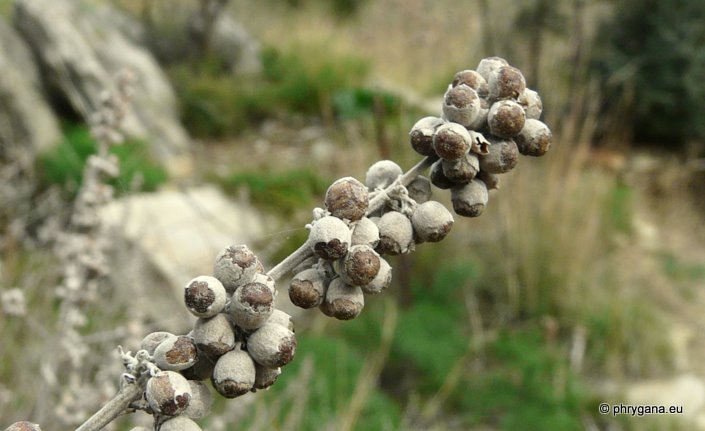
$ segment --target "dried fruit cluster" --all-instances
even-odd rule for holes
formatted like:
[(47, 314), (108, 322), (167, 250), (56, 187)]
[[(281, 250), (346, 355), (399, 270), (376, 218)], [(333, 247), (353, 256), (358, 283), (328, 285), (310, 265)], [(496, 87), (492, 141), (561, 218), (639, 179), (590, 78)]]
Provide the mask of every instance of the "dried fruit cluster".
[(234, 398), (259, 389), (266, 389), (276, 381), (283, 367), (293, 359), (296, 348), (296, 341), (290, 316), (273, 306), (277, 292), (274, 280), (266, 274), (258, 259), (246, 245), (233, 245), (220, 252), (215, 261), (213, 277), (205, 275), (194, 278), (184, 287), (184, 301), (186, 307), (197, 319), (190, 334), (177, 336), (167, 332), (153, 332), (143, 339), (141, 348), (150, 355), (153, 362), (161, 371), (150, 378), (146, 383), (145, 398), (159, 425), (158, 430), (198, 430), (201, 428), (192, 420), (202, 418), (209, 412), (213, 397), (204, 381), (209, 379), (217, 392), (227, 398)]

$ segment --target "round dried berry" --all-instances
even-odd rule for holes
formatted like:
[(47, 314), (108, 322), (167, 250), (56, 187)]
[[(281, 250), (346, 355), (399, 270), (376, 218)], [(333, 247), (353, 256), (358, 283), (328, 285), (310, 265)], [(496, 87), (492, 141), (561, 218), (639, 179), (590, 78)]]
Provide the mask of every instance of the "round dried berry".
[(367, 217), (364, 217), (355, 223), (352, 231), (351, 242), (352, 245), (368, 245), (375, 247), (379, 241), (379, 230), (376, 224)]
[(518, 150), (521, 154), (529, 156), (542, 156), (550, 149), (552, 137), (552, 134), (547, 125), (538, 120), (530, 119), (525, 122), (524, 128), (521, 131), (515, 138)]
[(200, 276), (193, 279), (185, 286), (184, 293), (184, 300), (187, 308), (194, 316), (206, 318), (211, 317), (219, 313), (224, 309), (227, 298), (227, 293), (222, 283), (215, 278), (210, 276)]
[(324, 273), (316, 268), (310, 268), (295, 275), (292, 279), (289, 288), (289, 297), (292, 303), (297, 306), (302, 308), (307, 309), (319, 306), (322, 302), (325, 296), (325, 292), (328, 283), (328, 279)]
[(488, 190), (499, 189), (500, 184), (500, 180), (499, 175), (486, 172), (481, 170), (478, 174), (476, 178), (484, 182)]
[(451, 189), (451, 198), (454, 210), (456, 214), (467, 217), (476, 217), (482, 214), (488, 202), (488, 192), (485, 183), (477, 179), (473, 179), (469, 184)]
[(456, 184), (446, 176), (443, 171), (442, 160), (438, 160), (433, 163), (430, 169), (430, 180), (435, 187), (445, 190), (449, 189)]
[(195, 380), (205, 380), (211, 378), (213, 369), (216, 363), (203, 351), (199, 351), (198, 357), (195, 363), (190, 367), (179, 372), (190, 381)]
[(445, 118), (450, 121), (460, 124), (463, 126), (468, 127), (476, 121), (481, 109), (481, 101), (476, 91), (468, 86), (463, 84), (459, 85), (448, 89), (445, 94), (442, 109)]
[(376, 249), (380, 254), (395, 255), (406, 253), (413, 250), (413, 228), (409, 219), (401, 213), (396, 211), (389, 211), (382, 216), (377, 224), (380, 231), (380, 241)]
[(415, 123), (409, 134), (412, 148), (418, 153), (424, 156), (436, 156), (432, 145), (434, 132), (439, 126), (445, 123), (443, 119), (436, 117), (424, 117)]
[(25, 421), (20, 421), (12, 424), (4, 431), (41, 431), (40, 425)]
[[(407, 187), (408, 195), (412, 199), (417, 203), (422, 203), (430, 200), (432, 196), (431, 181), (427, 178), (419, 174)], [(374, 246), (377, 244), (370, 244)]]
[(402, 168), (397, 164), (390, 160), (382, 160), (371, 165), (366, 174), (365, 184), (371, 191), (379, 188), (383, 189), (387, 187), (397, 180), (397, 178), (403, 174)]
[(233, 294), (230, 306), (230, 317), (232, 322), (241, 328), (249, 331), (256, 329), (263, 325), (270, 317), (274, 309), (274, 296), (271, 290), (267, 285), (257, 282), (252, 282), (239, 287)]
[(146, 350), (149, 355), (153, 355), (156, 348), (158, 346), (165, 340), (168, 338), (176, 338), (175, 335), (168, 332), (162, 331), (156, 331), (158, 332), (153, 332), (144, 337), (141, 343), (140, 350)]
[(488, 98), (493, 101), (505, 99), (517, 99), (524, 91), (526, 87), (526, 82), (524, 77), (518, 69), (511, 66), (502, 66), (490, 74), (488, 81)]
[(258, 259), (250, 249), (245, 245), (233, 245), (221, 251), (216, 258), (214, 266), (214, 275), (222, 284), (228, 293), (232, 294), (236, 288), (251, 281), (256, 273), (258, 265)]
[(477, 155), (474, 153), (468, 153), (462, 158), (455, 160), (442, 160), (442, 167), (444, 176), (454, 183), (454, 185), (465, 184), (474, 178), (479, 170), (480, 166)]
[(213, 401), (213, 396), (206, 384), (200, 381), (193, 381), (189, 380), (188, 382), (190, 386), (192, 397), (188, 406), (183, 414), (192, 419), (201, 419), (205, 417), (210, 413)]
[(521, 105), (525, 112), (527, 119), (534, 119), (538, 120), (540, 118), (542, 111), (542, 101), (539, 95), (536, 91), (526, 88), (518, 98), (518, 103)]
[(250, 335), (247, 344), (247, 349), (250, 355), (255, 362), (265, 367), (274, 368), (285, 366), (294, 358), (297, 344), (296, 338), (294, 333), (280, 325), (267, 323)]
[(222, 356), (217, 360), (213, 373), (212, 382), (214, 387), (218, 393), (227, 398), (234, 398), (245, 394), (253, 388), (256, 373), (255, 368), (255, 363), (248, 353), (236, 346), (236, 348)]
[(188, 406), (192, 396), (190, 386), (187, 380), (179, 373), (172, 371), (164, 371), (153, 376), (147, 381), (145, 393), (146, 399), (153, 411), (158, 414), (173, 416), (183, 413)]
[(380, 268), (375, 278), (371, 282), (366, 285), (361, 286), (362, 292), (369, 294), (375, 294), (380, 293), (386, 289), (391, 283), (392, 277), (392, 269), (388, 262), (384, 258), (380, 258)]
[(486, 80), (484, 81), (489, 81), (489, 77), (493, 72), (501, 67), (510, 65), (505, 59), (498, 57), (488, 57), (481, 60), (478, 65), (476, 69), (479, 74)]
[(327, 190), (325, 198), (325, 205), (327, 210), (335, 217), (351, 221), (355, 221), (365, 216), (368, 207), (369, 199), (367, 187), (355, 178), (349, 177), (345, 177), (335, 181)]
[(380, 267), (380, 256), (370, 245), (357, 245), (350, 248), (346, 256), (335, 262), (334, 266), (339, 276), (348, 284), (359, 286), (365, 285), (371, 282), (376, 276)]
[(177, 416), (167, 420), (159, 425), (156, 429), (158, 431), (201, 431), (202, 429), (199, 425), (187, 416)]
[(190, 367), (195, 364), (198, 356), (196, 345), (190, 337), (186, 336), (179, 336), (177, 337), (168, 337), (156, 347), (153, 356), (154, 363), (162, 370), (179, 371)]
[(326, 216), (315, 221), (312, 225), (309, 235), (309, 243), (313, 252), (320, 257), (327, 260), (332, 260), (337, 259), (345, 255), (351, 243), (351, 230), (341, 219), (331, 216)]
[(492, 105), (488, 113), (488, 124), (491, 134), (503, 138), (512, 138), (518, 134), (524, 126), (525, 122), (525, 115), (524, 111), (518, 103), (508, 100), (501, 100)]
[(340, 278), (336, 278), (331, 282), (327, 291), (325, 300), (320, 307), (321, 311), (326, 315), (341, 320), (351, 320), (358, 316), (364, 307), (364, 295), (360, 286), (354, 286), (348, 285)]
[(259, 390), (268, 388), (274, 384), (278, 378), (281, 373), (281, 367), (273, 368), (269, 368), (255, 363), (256, 374), (255, 378), (255, 382), (253, 388)]
[(439, 157), (449, 160), (453, 160), (461, 158), (469, 151), (471, 144), (471, 138), (466, 128), (459, 124), (455, 123), (445, 123), (437, 129), (433, 137), (433, 146), (434, 150)]
[(482, 99), (487, 96), (488, 89), (486, 80), (476, 71), (472, 70), (464, 70), (458, 72), (455, 74), (451, 85), (455, 87), (459, 85), (466, 85), (475, 90)]
[(519, 156), (519, 152), (516, 144), (513, 140), (509, 139), (502, 140), (498, 139), (493, 139), (488, 154), (479, 158), (479, 165), (481, 170), (488, 173), (499, 174), (508, 172), (516, 166)]
[(192, 334), (195, 343), (198, 349), (215, 358), (224, 354), (234, 348), (236, 344), (236, 337), (230, 322), (225, 314), (220, 313), (211, 318), (205, 319), (199, 319), (195, 322)]
[(291, 316), (285, 312), (276, 308), (266, 323), (277, 324), (286, 328), (293, 332), (294, 330), (294, 325)]
[(437, 242), (442, 240), (450, 231), (454, 222), (453, 217), (447, 209), (440, 202), (434, 201), (429, 201), (417, 206), (412, 214), (411, 220), (416, 237), (422, 242)]

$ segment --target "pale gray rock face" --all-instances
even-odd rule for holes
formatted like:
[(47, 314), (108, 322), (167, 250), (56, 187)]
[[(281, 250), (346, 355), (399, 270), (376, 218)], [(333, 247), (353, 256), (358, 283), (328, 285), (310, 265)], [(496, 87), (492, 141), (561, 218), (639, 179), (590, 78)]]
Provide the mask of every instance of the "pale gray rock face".
[(15, 163), (21, 166), (31, 164), (37, 152), (56, 144), (61, 140), (61, 133), (56, 119), (42, 92), (42, 87), (37, 68), (29, 49), (12, 28), (0, 18), (0, 90), (0, 162)]
[(14, 24), (32, 50), (40, 65), (47, 82), (55, 92), (69, 103), (71, 107), (87, 121), (100, 105), (102, 92), (112, 87), (116, 74), (126, 68), (131, 69), (137, 77), (130, 111), (124, 123), (124, 130), (128, 135), (145, 139), (149, 142), (153, 155), (173, 173), (179, 173), (189, 169), (190, 161), (188, 154), (190, 139), (178, 120), (175, 95), (165, 75), (151, 54), (146, 49), (135, 44), (120, 31), (120, 27), (111, 21), (106, 13), (97, 13), (95, 8), (85, 3), (66, 0), (15, 0)]

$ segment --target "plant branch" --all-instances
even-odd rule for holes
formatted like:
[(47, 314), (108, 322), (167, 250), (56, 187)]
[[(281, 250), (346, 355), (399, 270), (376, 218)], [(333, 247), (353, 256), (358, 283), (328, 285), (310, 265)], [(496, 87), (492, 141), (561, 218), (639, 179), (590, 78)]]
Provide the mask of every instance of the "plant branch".
[(114, 398), (112, 399), (84, 423), (75, 431), (97, 431), (101, 430), (107, 425), (124, 413), (129, 408), (130, 404), (139, 399), (144, 392), (146, 379), (140, 379), (136, 382), (123, 385)]

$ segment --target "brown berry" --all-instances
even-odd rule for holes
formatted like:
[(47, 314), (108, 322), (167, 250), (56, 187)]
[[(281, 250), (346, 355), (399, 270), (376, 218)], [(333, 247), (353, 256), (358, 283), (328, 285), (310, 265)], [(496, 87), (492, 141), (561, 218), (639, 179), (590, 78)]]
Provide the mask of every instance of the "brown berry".
[(205, 319), (201, 318), (195, 322), (193, 330), (191, 334), (198, 349), (215, 358), (224, 354), (234, 348), (236, 344), (236, 337), (230, 322), (225, 314), (221, 313), (211, 318)]
[(320, 307), (321, 311), (329, 317), (333, 317), (339, 320), (351, 320), (358, 316), (364, 307), (364, 296), (361, 287), (348, 285), (340, 278), (336, 278), (331, 282), (327, 291), (325, 300)]
[(309, 243), (313, 252), (320, 257), (327, 260), (335, 260), (345, 255), (351, 243), (351, 229), (339, 218), (331, 216), (325, 216), (315, 221), (312, 225), (309, 235)]
[(247, 349), (252, 358), (257, 363), (266, 367), (273, 368), (281, 367), (286, 365), (294, 358), (297, 344), (296, 338), (294, 333), (288, 329), (280, 325), (271, 323), (267, 323), (250, 335), (247, 342)]
[(172, 371), (164, 371), (154, 376), (147, 381), (145, 393), (147, 401), (154, 412), (158, 414), (173, 416), (181, 414), (188, 406), (192, 396), (190, 386), (187, 380), (179, 373)]
[(490, 108), (487, 119), (490, 133), (498, 137), (505, 138), (512, 138), (518, 134), (524, 126), (525, 122), (525, 115), (524, 111), (518, 103), (508, 100), (501, 100), (493, 104)]
[(335, 181), (327, 190), (325, 198), (325, 205), (327, 210), (335, 217), (351, 221), (355, 221), (365, 216), (368, 206), (369, 201), (368, 190), (366, 186), (356, 179), (351, 177), (345, 177)]
[(154, 363), (162, 370), (179, 371), (190, 367), (195, 364), (198, 354), (195, 342), (189, 336), (179, 336), (177, 337), (171, 337), (167, 338), (156, 347), (153, 356)]
[(266, 389), (273, 385), (276, 381), (281, 373), (281, 367), (273, 368), (269, 368), (261, 365), (255, 362), (255, 367), (256, 373), (253, 388), (259, 390)]
[(258, 328), (264, 324), (270, 317), (274, 309), (274, 296), (271, 289), (265, 284), (258, 282), (252, 282), (239, 287), (232, 295), (230, 307), (230, 316), (232, 323), (246, 330), (253, 330)]
[(334, 263), (336, 271), (344, 281), (348, 284), (359, 286), (365, 285), (369, 283), (374, 279), (378, 272), (380, 267), (380, 256), (370, 245), (357, 245), (351, 247), (345, 257), (342, 258)]
[(482, 99), (487, 96), (488, 89), (486, 80), (475, 70), (464, 70), (458, 72), (455, 74), (451, 85), (454, 87), (464, 84), (475, 90)]
[(436, 117), (424, 117), (415, 123), (409, 134), (412, 148), (418, 153), (424, 156), (433, 156), (436, 155), (432, 145), (434, 132), (439, 126), (445, 123), (443, 119)]
[(439, 157), (448, 160), (455, 160), (461, 158), (469, 151), (471, 144), (471, 138), (466, 128), (459, 124), (455, 123), (446, 123), (437, 129), (433, 137), (433, 146), (434, 150)]
[(524, 91), (526, 87), (526, 82), (524, 77), (518, 69), (511, 66), (502, 66), (491, 73), (488, 80), (488, 98), (492, 101), (507, 99), (517, 99)]
[(214, 275), (222, 284), (228, 293), (232, 294), (236, 288), (251, 281), (256, 273), (258, 265), (258, 259), (250, 249), (245, 245), (232, 245), (221, 251), (216, 258), (214, 266)]
[(480, 113), (481, 103), (479, 96), (475, 90), (464, 84), (448, 88), (445, 94), (442, 109), (445, 118), (450, 121), (461, 125), (467, 127), (476, 122)]
[(480, 157), (479, 162), (480, 170), (490, 173), (499, 174), (508, 172), (514, 168), (518, 161), (519, 153), (516, 143), (510, 139), (493, 139), (488, 154)]
[(430, 180), (435, 187), (445, 190), (449, 189), (455, 185), (453, 181), (452, 181), (444, 174), (442, 164), (442, 160), (438, 160), (432, 164), (430, 171)]
[(327, 287), (328, 280), (325, 274), (317, 268), (310, 268), (296, 274), (292, 279), (289, 288), (289, 297), (292, 303), (297, 306), (306, 309), (317, 307), (321, 304), (325, 296), (325, 291)]
[(468, 153), (462, 158), (455, 160), (441, 160), (442, 169), (445, 176), (456, 185), (461, 184), (466, 184), (475, 177), (480, 167), (477, 155), (473, 153)]
[(546, 124), (538, 120), (530, 119), (525, 122), (524, 128), (521, 131), (515, 138), (518, 150), (521, 154), (528, 156), (542, 156), (550, 149), (552, 137), (552, 133)]
[(473, 179), (471, 182), (463, 186), (455, 187), (451, 189), (451, 198), (454, 210), (456, 214), (467, 217), (476, 217), (481, 215), (488, 201), (488, 192), (485, 183), (477, 179)]
[(422, 242), (437, 242), (442, 240), (450, 231), (454, 222), (453, 217), (447, 209), (440, 202), (434, 201), (429, 201), (417, 206), (411, 216), (411, 220), (416, 237)]

